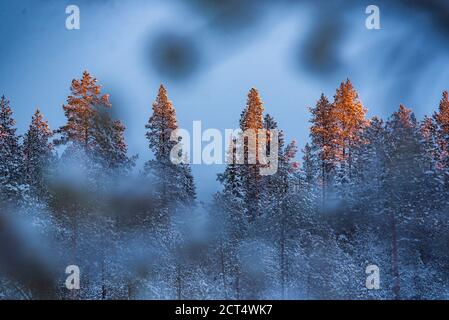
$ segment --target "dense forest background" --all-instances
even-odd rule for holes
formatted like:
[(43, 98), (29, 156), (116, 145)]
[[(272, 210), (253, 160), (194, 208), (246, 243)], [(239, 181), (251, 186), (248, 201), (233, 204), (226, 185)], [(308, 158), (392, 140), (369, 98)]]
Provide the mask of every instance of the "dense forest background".
[[(278, 171), (273, 175), (260, 175), (263, 164), (229, 164), (217, 177), (222, 187), (208, 204), (196, 200), (195, 182), (189, 163), (174, 164), (169, 157), (174, 144), (170, 139), (171, 132), (179, 127), (174, 106), (164, 86), (160, 86), (146, 126), (148, 146), (152, 154), (141, 168), (136, 168), (137, 155), (129, 155), (124, 137), (125, 125), (111, 116), (110, 98), (87, 71), (81, 78), (73, 80), (63, 109), (67, 123), (55, 130), (50, 129), (39, 109), (33, 114), (28, 131), (22, 136), (18, 135), (10, 102), (3, 96), (0, 101), (0, 297), (27, 299), (245, 299), (426, 299), (447, 298), (449, 281), (447, 244), (449, 240), (447, 213), (449, 208), (449, 93), (444, 92), (434, 114), (418, 121), (411, 110), (402, 105), (386, 120), (365, 117), (367, 112), (350, 80), (342, 81), (331, 100), (323, 94), (310, 109), (310, 140), (303, 136), (302, 161), (296, 162), (298, 147), (295, 141), (287, 142), (274, 117), (265, 112), (260, 94), (254, 87), (248, 92), (247, 103), (235, 125), (244, 130), (279, 130)], [(65, 270), (68, 265), (78, 265), (81, 271), (81, 290), (68, 290), (65, 286)], [(380, 268), (380, 290), (367, 290), (365, 268), (373, 264)], [(232, 157), (235, 151), (232, 145), (227, 154)]]

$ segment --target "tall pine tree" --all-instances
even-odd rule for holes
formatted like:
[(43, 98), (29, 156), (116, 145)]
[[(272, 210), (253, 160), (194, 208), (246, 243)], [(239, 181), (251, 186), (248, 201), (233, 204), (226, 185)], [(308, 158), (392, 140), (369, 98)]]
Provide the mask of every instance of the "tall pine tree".
[(311, 151), (319, 162), (319, 164), (316, 169), (318, 169), (317, 175), (320, 185), (322, 193), (322, 201), (323, 207), (326, 200), (326, 193), (334, 177), (336, 169), (340, 160), (340, 143), (339, 139), (341, 131), (337, 121), (336, 109), (332, 103), (330, 103), (326, 96), (323, 93), (317, 102), (314, 108), (310, 108), (310, 110), (312, 117), (310, 121), (312, 125), (310, 129), (311, 143)]
[[(259, 144), (259, 136), (260, 130), (264, 128), (264, 124), (263, 115), (264, 107), (258, 91), (254, 88), (251, 88), (248, 94), (247, 102), (245, 110), (242, 114), (243, 118), (241, 120), (242, 130), (244, 134), (249, 134), (248, 139), (245, 138), (241, 143), (243, 143), (243, 153), (244, 163), (241, 167), (241, 177), (244, 195), (244, 202), (246, 205), (246, 213), (249, 219), (252, 220), (260, 215), (261, 211), (262, 201), (261, 203), (262, 188), (260, 170), (261, 166), (258, 153), (260, 149)], [(265, 141), (261, 143), (266, 143)]]
[(15, 122), (12, 116), (12, 111), (8, 100), (3, 95), (0, 100), (0, 201), (4, 201), (8, 202), (18, 200), (23, 190), (21, 164), (22, 151), (19, 142), (19, 138), (16, 133)]
[(444, 176), (443, 178), (447, 191), (449, 188), (449, 95), (447, 91), (444, 91), (441, 98), (438, 111), (433, 116), (437, 126), (437, 139), (439, 148), (438, 153), (439, 153), (438, 157), (439, 159), (438, 168), (442, 171)]
[(48, 194), (48, 181), (50, 177), (50, 171), (55, 159), (53, 145), (50, 140), (53, 134), (48, 125), (47, 121), (45, 121), (39, 109), (38, 108), (32, 117), (32, 120), (28, 130), (24, 137), (23, 152), (23, 164), (24, 176), (25, 182), (29, 185), (31, 193), (41, 198), (45, 198)]
[(88, 162), (92, 162), (92, 167), (97, 169), (97, 173), (106, 170), (108, 174), (118, 171), (120, 172), (127, 171), (133, 166), (135, 158), (127, 158), (127, 148), (124, 138), (125, 127), (120, 121), (112, 119), (108, 112), (111, 107), (108, 94), (101, 94), (101, 86), (97, 84), (97, 79), (93, 77), (85, 70), (81, 79), (74, 79), (70, 88), (71, 92), (67, 100), (67, 104), (63, 106), (64, 112), (67, 119), (67, 123), (56, 131), (61, 136), (55, 142), (58, 144), (63, 144), (68, 145), (64, 155), (76, 154), (81, 151), (89, 158)]
[(145, 165), (145, 172), (152, 175), (156, 181), (158, 197), (160, 201), (160, 208), (165, 211), (171, 208), (175, 208), (178, 204), (190, 206), (195, 203), (196, 195), (195, 187), (193, 177), (191, 173), (190, 165), (186, 163), (181, 163), (177, 164), (172, 161), (171, 154), (173, 147), (178, 143), (171, 140), (172, 133), (178, 128), (175, 109), (172, 103), (169, 99), (165, 87), (161, 84), (156, 99), (152, 107), (153, 113), (146, 126), (147, 131), (146, 136), (149, 142), (149, 148), (153, 151), (154, 159), (148, 161)]
[(339, 127), (337, 141), (340, 147), (340, 155), (343, 161), (342, 169), (340, 175), (346, 176), (340, 178), (344, 181), (351, 178), (353, 158), (353, 151), (361, 141), (361, 135), (367, 123), (365, 116), (367, 111), (363, 106), (360, 100), (357, 92), (348, 78), (345, 82), (342, 82), (335, 95), (333, 104), (335, 109), (334, 115)]
[[(388, 215), (391, 228), (392, 250), (392, 271), (394, 279), (393, 290), (396, 299), (401, 297), (400, 268), (401, 262), (408, 264), (418, 257), (412, 254), (416, 252), (410, 248), (401, 251), (406, 245), (413, 244), (413, 239), (418, 236), (416, 232), (423, 220), (425, 213), (423, 206), (426, 202), (422, 187), (425, 183), (425, 172), (421, 142), (420, 129), (412, 111), (401, 104), (399, 110), (394, 113), (386, 125), (387, 134), (386, 145), (386, 159), (384, 189), (389, 191), (385, 194), (386, 202), (385, 211)], [(403, 240), (399, 246), (399, 237)], [(407, 242), (407, 238), (412, 239)]]

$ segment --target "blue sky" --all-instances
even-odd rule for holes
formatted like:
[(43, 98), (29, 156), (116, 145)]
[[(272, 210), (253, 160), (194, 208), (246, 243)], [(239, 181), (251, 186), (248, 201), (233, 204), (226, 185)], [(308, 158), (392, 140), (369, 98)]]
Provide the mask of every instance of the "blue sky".
[[(275, 117), (289, 140), (296, 139), (301, 149), (308, 139), (309, 115), (307, 107), (313, 105), (322, 92), (331, 97), (341, 81), (349, 77), (359, 92), (362, 101), (372, 115), (387, 117), (402, 103), (414, 109), (419, 119), (436, 108), (442, 91), (449, 88), (446, 40), (431, 28), (427, 17), (410, 13), (380, 0), (382, 30), (366, 30), (365, 25), (365, 4), (325, 10), (326, 1), (319, 8), (307, 1), (297, 4), (286, 1), (279, 5), (265, 0), (257, 12), (257, 23), (218, 30), (212, 17), (180, 1), (85, 1), (27, 0), (11, 1), (1, 0), (0, 5), (0, 93), (10, 98), (20, 134), (25, 131), (35, 108), (39, 106), (54, 130), (65, 121), (61, 106), (68, 95), (71, 79), (80, 77), (86, 69), (98, 79), (105, 93), (110, 93), (115, 113), (127, 126), (126, 136), (131, 154), (140, 154), (139, 166), (151, 157), (145, 138), (145, 124), (151, 113), (151, 106), (160, 83), (164, 83), (176, 108), (180, 127), (191, 129), (193, 120), (201, 120), (203, 128), (236, 128), (241, 110), (245, 105), (247, 92), (252, 87), (259, 89), (266, 111)], [(155, 66), (151, 52), (158, 52), (157, 39), (165, 39), (172, 34), (182, 35), (192, 43), (198, 56), (194, 62), (194, 72), (180, 78), (169, 76)], [(335, 30), (342, 24), (343, 32), (333, 34), (333, 27), (328, 30), (329, 41), (337, 41), (338, 47), (329, 62), (336, 61), (331, 71), (313, 73), (306, 62), (298, 60), (317, 28), (327, 23), (336, 17)], [(215, 179), (217, 173), (224, 169), (220, 166), (193, 165), (193, 170), (197, 183), (200, 199), (207, 200), (219, 187)], [(81, 13), (81, 29), (70, 31), (65, 28), (65, 7), (70, 4), (79, 5)]]

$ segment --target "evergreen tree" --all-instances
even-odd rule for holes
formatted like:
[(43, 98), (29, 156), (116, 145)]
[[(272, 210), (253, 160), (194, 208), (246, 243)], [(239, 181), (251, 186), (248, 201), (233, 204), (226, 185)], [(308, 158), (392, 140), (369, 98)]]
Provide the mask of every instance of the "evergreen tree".
[(442, 134), (446, 136), (449, 135), (449, 96), (448, 91), (444, 91), (441, 98), (439, 106), (439, 109), (437, 113), (435, 113), (434, 117), (437, 123), (438, 124)]
[(363, 106), (359, 98), (357, 92), (348, 78), (346, 81), (341, 83), (340, 87), (336, 91), (333, 104), (335, 109), (333, 114), (336, 118), (339, 127), (337, 139), (338, 144), (340, 147), (340, 155), (343, 162), (343, 174), (349, 176), (345, 179), (350, 179), (351, 175), (351, 169), (353, 160), (352, 153), (353, 151), (361, 141), (361, 135), (367, 123), (365, 116), (367, 111)]
[(103, 169), (108, 174), (115, 172), (126, 172), (133, 166), (135, 158), (128, 158), (126, 154), (127, 148), (124, 138), (124, 134), (125, 128), (121, 122), (117, 120), (112, 120), (108, 112), (111, 107), (108, 94), (101, 94), (101, 86), (97, 84), (97, 79), (93, 77), (86, 70), (80, 80), (74, 79), (70, 88), (71, 92), (67, 100), (67, 104), (63, 106), (64, 112), (67, 119), (67, 123), (56, 131), (61, 136), (54, 142), (57, 144), (66, 144), (67, 148), (64, 155), (67, 156), (83, 153), (88, 157), (87, 163), (91, 162), (89, 170), (93, 169), (96, 173), (95, 176), (104, 175)]
[[(385, 125), (382, 119), (374, 116), (369, 122), (361, 136), (364, 142), (357, 147), (354, 151), (354, 158), (353, 173), (354, 187), (357, 191), (353, 200), (357, 203), (369, 206), (372, 210), (375, 198), (382, 199), (379, 195), (380, 190), (381, 191), (385, 175), (385, 170), (386, 152), (385, 148), (386, 138)], [(378, 207), (376, 209), (382, 209)]]
[[(344, 221), (344, 228), (348, 230), (347, 235), (351, 242), (343, 246), (354, 252), (353, 257), (355, 264), (364, 266), (367, 260), (383, 269), (383, 281), (394, 283), (389, 267), (391, 260), (391, 224), (386, 224), (385, 214), (390, 214), (387, 210), (386, 193), (390, 192), (385, 187), (386, 139), (385, 123), (379, 117), (372, 117), (361, 135), (362, 142), (353, 151), (352, 181), (348, 189), (347, 206), (340, 215), (348, 217)], [(382, 290), (370, 290), (363, 297), (374, 297), (384, 296), (391, 297), (391, 291), (387, 287)]]
[(439, 155), (438, 168), (442, 171), (444, 176), (443, 180), (447, 189), (449, 189), (449, 96), (447, 91), (444, 91), (442, 95), (442, 99), (440, 100), (438, 112), (435, 113), (433, 117), (436, 123), (437, 127), (437, 138), (439, 149)]
[[(248, 96), (245, 111), (242, 115), (243, 117), (241, 121), (243, 133), (249, 135), (248, 139), (240, 142), (243, 143), (243, 153), (244, 163), (240, 168), (240, 172), (244, 197), (244, 202), (246, 206), (246, 214), (251, 221), (261, 214), (261, 200), (262, 188), (260, 170), (261, 165), (259, 161), (259, 153), (260, 147), (259, 134), (264, 125), (263, 116), (264, 107), (258, 91), (252, 87), (248, 94)], [(254, 141), (249, 141), (250, 139), (254, 139)], [(265, 141), (261, 143), (267, 143)], [(251, 163), (253, 161), (256, 163)]]
[(263, 115), (264, 108), (263, 106), (263, 102), (260, 97), (258, 90), (252, 87), (249, 92), (246, 106), (245, 111), (242, 115), (243, 115), (243, 130), (251, 129), (256, 130), (263, 129), (264, 124)]
[(12, 111), (8, 100), (3, 95), (0, 100), (0, 201), (11, 201), (18, 200), (21, 195), (23, 189), (21, 163), (22, 152), (19, 142), (19, 138), (16, 133), (15, 122), (12, 116)]
[(112, 120), (109, 114), (105, 111), (96, 113), (95, 118), (97, 119), (94, 123), (94, 135), (96, 143), (95, 145), (93, 154), (97, 157), (97, 161), (101, 163), (104, 168), (111, 174), (127, 174), (131, 170), (135, 163), (137, 156), (128, 157), (127, 154), (128, 148), (124, 136), (126, 127), (118, 120)]
[(438, 134), (438, 126), (435, 120), (431, 117), (425, 116), (420, 126), (420, 135), (421, 139), (420, 143), (421, 151), (420, 158), (422, 162), (422, 180), (417, 189), (420, 190), (420, 195), (425, 202), (423, 202), (422, 210), (428, 218), (432, 219), (433, 212), (437, 212), (443, 208), (447, 200), (444, 179), (445, 171), (440, 161), (441, 157), (441, 152)]
[(147, 130), (146, 136), (149, 142), (149, 147), (153, 152), (156, 160), (164, 163), (170, 161), (170, 153), (176, 142), (170, 140), (172, 132), (178, 128), (176, 117), (176, 113), (172, 103), (169, 99), (165, 87), (161, 84), (156, 99), (152, 107), (153, 113), (146, 126)]
[[(98, 259), (98, 266), (104, 266), (107, 255), (108, 245), (104, 244), (114, 231), (116, 223), (115, 217), (106, 208), (107, 192), (117, 185), (133, 165), (134, 158), (129, 159), (126, 155), (126, 145), (124, 141), (124, 126), (118, 121), (114, 121), (109, 114), (111, 106), (109, 95), (101, 93), (101, 87), (94, 78), (86, 70), (80, 79), (73, 79), (70, 89), (71, 93), (67, 98), (67, 102), (63, 107), (67, 122), (55, 132), (59, 135), (54, 144), (66, 146), (59, 162), (54, 187), (51, 191), (51, 206), (55, 215), (65, 226), (71, 235), (71, 260), (78, 260), (80, 264), (88, 263), (85, 258), (91, 244), (97, 242), (99, 250), (94, 254)], [(101, 267), (98, 273), (102, 275), (100, 282), (102, 289), (101, 297), (106, 297), (107, 293), (106, 284), (106, 269)], [(94, 240), (89, 237), (94, 231), (98, 238)]]
[(310, 121), (312, 125), (310, 129), (311, 143), (311, 151), (319, 162), (319, 166), (316, 166), (319, 171), (316, 174), (319, 181), (322, 193), (322, 201), (323, 207), (326, 200), (326, 190), (331, 183), (337, 166), (340, 159), (339, 150), (340, 145), (339, 143), (340, 129), (337, 120), (336, 111), (334, 105), (330, 103), (324, 94), (322, 94), (315, 107), (310, 109), (312, 116)]
[(217, 180), (223, 185), (223, 190), (215, 195), (215, 205), (220, 206), (222, 211), (225, 213), (226, 217), (238, 231), (239, 234), (243, 233), (246, 228), (246, 217), (244, 213), (244, 206), (243, 202), (244, 196), (242, 187), (241, 166), (237, 164), (237, 139), (233, 138), (228, 148), (226, 158), (227, 156), (227, 163), (225, 171), (217, 175)]
[[(148, 161), (145, 165), (145, 170), (146, 174), (151, 174), (156, 180), (156, 184), (158, 187), (158, 195), (160, 202), (160, 208), (165, 211), (170, 208), (174, 208), (178, 204), (193, 205), (196, 197), (194, 181), (191, 172), (190, 165), (184, 162), (177, 164), (172, 162), (171, 154), (173, 147), (179, 142), (181, 142), (180, 137), (177, 142), (171, 140), (172, 133), (178, 128), (175, 109), (168, 97), (166, 89), (161, 84), (156, 99), (152, 107), (153, 113), (146, 126), (148, 130), (146, 136), (149, 142), (149, 147), (153, 152), (155, 158)], [(179, 150), (179, 156), (182, 156), (182, 150)]]
[(56, 141), (62, 144), (69, 143), (73, 145), (83, 146), (86, 151), (94, 148), (95, 144), (95, 127), (96, 115), (98, 111), (104, 108), (110, 108), (109, 95), (101, 95), (101, 87), (97, 83), (97, 79), (93, 78), (86, 70), (80, 80), (74, 79), (70, 87), (71, 93), (67, 100), (67, 104), (63, 106), (64, 113), (67, 119), (67, 124), (58, 129), (57, 133), (61, 134), (61, 138)]
[[(408, 244), (412, 244), (418, 235), (415, 230), (420, 228), (425, 211), (422, 205), (426, 203), (427, 199), (423, 198), (422, 185), (425, 184), (421, 140), (419, 127), (415, 117), (411, 110), (400, 105), (399, 110), (394, 113), (386, 125), (387, 130), (385, 180), (384, 188), (388, 191), (386, 195), (386, 212), (389, 216), (392, 233), (392, 267), (394, 279), (393, 290), (396, 298), (400, 298), (400, 263), (409, 264), (415, 259), (420, 259), (413, 253), (417, 252), (410, 247), (406, 251), (401, 250)], [(402, 239), (402, 248), (399, 248), (398, 242), (399, 234)], [(405, 242), (408, 238), (412, 242)], [(413, 228), (407, 227), (414, 224)], [(402, 257), (398, 254), (402, 252)]]
[(178, 165), (179, 180), (181, 183), (181, 188), (183, 192), (182, 197), (183, 204), (191, 207), (195, 205), (196, 195), (196, 187), (194, 182), (194, 178), (191, 170), (191, 166), (188, 163), (184, 162)]
[(23, 159), (24, 179), (27, 185), (29, 186), (32, 193), (40, 198), (46, 198), (48, 195), (48, 180), (52, 164), (54, 164), (55, 157), (52, 143), (50, 141), (53, 134), (48, 125), (47, 121), (45, 121), (39, 109), (38, 108), (32, 117), (32, 120), (28, 130), (24, 137), (23, 152)]
[(233, 297), (237, 299), (241, 297), (240, 282), (240, 273), (241, 267), (237, 257), (238, 247), (242, 240), (248, 233), (248, 222), (243, 203), (244, 197), (241, 172), (242, 166), (237, 163), (237, 138), (233, 138), (230, 142), (227, 152), (227, 164), (224, 172), (217, 175), (217, 180), (223, 185), (223, 190), (215, 194), (213, 205), (211, 209), (214, 220), (217, 226), (217, 253), (223, 285), (224, 294), (224, 298)]
[(316, 184), (317, 180), (317, 174), (318, 170), (317, 166), (317, 162), (311, 146), (308, 142), (306, 144), (303, 150), (302, 149), (303, 157), (302, 170), (304, 174), (305, 181), (308, 187), (309, 188), (313, 188)]
[(287, 160), (284, 153), (285, 141), (283, 132), (279, 130), (278, 125), (274, 118), (267, 114), (264, 117), (263, 127), (266, 131), (266, 156), (269, 156), (272, 151), (271, 148), (271, 134), (274, 130), (278, 130), (278, 149), (276, 157), (278, 158), (278, 167), (276, 173), (266, 176), (261, 179), (262, 189), (263, 194), (261, 198), (263, 207), (265, 211), (270, 212), (274, 210), (278, 210), (280, 202), (287, 192), (284, 179), (286, 178), (285, 174), (286, 164), (283, 160)]
[(426, 116), (422, 122), (421, 127), (421, 132), (423, 139), (422, 143), (425, 155), (427, 160), (426, 162), (428, 166), (427, 169), (430, 171), (435, 172), (438, 168), (438, 163), (440, 155), (440, 152), (438, 138), (438, 130), (437, 125), (433, 118)]
[(227, 165), (225, 170), (223, 174), (218, 174), (217, 179), (223, 186), (223, 193), (227, 194), (232, 199), (236, 201), (241, 201), (243, 197), (242, 194), (242, 186), (239, 174), (239, 167), (237, 164), (237, 157), (236, 153), (237, 143), (237, 139), (233, 138), (231, 141), (227, 151)]

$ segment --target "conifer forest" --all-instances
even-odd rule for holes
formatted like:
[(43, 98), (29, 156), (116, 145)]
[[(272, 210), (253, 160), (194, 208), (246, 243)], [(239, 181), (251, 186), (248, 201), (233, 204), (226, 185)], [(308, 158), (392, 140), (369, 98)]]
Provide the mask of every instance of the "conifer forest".
[[(263, 71), (281, 61), (267, 59), (260, 66), (254, 51), (233, 50), (230, 41), (222, 47), (228, 37), (244, 48), (243, 43), (258, 35), (258, 27), (244, 29), (249, 17), (256, 16), (253, 5), (244, 10), (236, 0), (230, 10), (243, 10), (242, 17), (209, 15), (225, 8), (210, 5), (200, 18), (209, 21), (206, 27), (194, 25), (193, 39), (208, 39), (209, 31), (220, 41), (199, 44), (198, 56), (178, 44), (185, 57), (174, 52), (166, 62), (179, 67), (175, 73), (132, 69), (154, 78), (140, 96), (147, 104), (140, 108), (119, 94), (138, 86), (126, 64), (139, 58), (118, 41), (109, 46), (110, 55), (93, 58), (105, 40), (91, 31), (98, 26), (100, 35), (106, 28), (89, 15), (87, 2), (80, 1), (79, 11), (56, 7), (55, 12), (60, 12), (61, 33), (73, 45), (88, 33), (89, 44), (65, 51), (65, 56), (53, 55), (50, 42), (55, 41), (50, 26), (35, 29), (50, 38), (28, 41), (24, 31), (16, 40), (47, 47), (49, 58), (43, 52), (23, 49), (31, 55), (16, 77), (12, 71), (16, 66), (1, 67), (4, 80), (0, 81), (0, 299), (56, 299), (57, 300), (449, 299), (449, 93), (440, 87), (437, 77), (426, 83), (418, 77), (426, 64), (415, 61), (406, 74), (390, 74), (390, 67), (378, 71), (381, 77), (388, 75), (406, 85), (395, 87), (402, 103), (376, 106), (364, 78), (375, 79), (375, 75), (355, 72), (367, 62), (356, 63), (358, 46), (348, 47), (348, 56), (335, 74), (319, 62), (327, 48), (311, 44), (314, 58), (303, 63), (316, 71), (310, 81), (328, 83), (332, 79), (332, 91), (326, 84), (316, 93), (305, 79), (295, 97), (313, 91), (313, 104), (289, 96), (296, 84), (289, 85), (282, 72)], [(199, 157), (210, 157), (195, 164), (195, 148), (185, 135), (177, 135), (192, 124), (181, 120), (187, 113), (203, 121), (203, 112), (216, 113), (216, 124), (225, 112), (232, 118), (235, 135), (216, 146), (213, 133), (200, 142)], [(343, 7), (351, 13), (361, 11), (355, 20), (366, 35), (388, 33), (392, 24), (383, 23), (378, 31), (374, 20), (365, 26), (365, 6), (361, 10), (350, 0)], [(216, 172), (208, 176), (218, 187), (199, 192), (202, 179), (195, 171), (195, 166), (215, 165), (210, 159), (223, 160)], [(220, 91), (208, 90), (208, 72), (222, 79), (224, 70), (234, 63), (241, 70), (224, 79), (230, 85)], [(12, 42), (1, 44), (0, 59), (20, 59), (25, 53), (8, 47)], [(163, 33), (149, 57), (159, 59), (159, 54), (173, 37)], [(212, 71), (197, 71), (199, 75), (186, 76), (191, 70), (175, 63), (209, 65)], [(398, 65), (408, 61), (398, 45), (391, 50), (400, 52), (387, 58)], [(282, 47), (282, 38), (270, 46), (256, 47), (261, 56)], [(343, 16), (321, 20), (321, 25), (312, 30), (317, 35)], [(287, 12), (268, 1), (259, 1), (289, 22)], [(425, 110), (412, 103), (415, 91), (426, 98)], [(127, 31), (109, 30), (111, 38), (138, 37)], [(231, 103), (225, 108), (213, 104), (230, 96), (241, 103)], [(129, 130), (138, 130), (145, 147), (135, 144)], [(248, 31), (251, 36), (239, 38), (229, 25)], [(377, 95), (389, 82), (370, 82)], [(54, 88), (49, 84), (43, 92), (42, 85), (51, 78), (63, 85)], [(62, 80), (57, 75), (67, 67), (71, 82)], [(321, 60), (336, 66), (337, 62), (328, 57), (338, 55), (330, 53)], [(283, 34), (295, 28), (283, 25), (276, 30)], [(378, 1), (382, 13), (390, 9), (385, 1)], [(108, 73), (94, 64), (103, 58)], [(108, 79), (108, 74), (120, 73), (119, 82)], [(153, 24), (161, 24), (168, 13), (157, 11), (161, 18)], [(60, 101), (59, 105), (45, 104), (40, 109), (40, 101)], [(219, 47), (207, 61), (207, 48)], [(283, 103), (273, 104), (273, 97), (285, 96)], [(438, 101), (428, 87), (438, 88)], [(253, 74), (241, 66), (254, 64)], [(32, 68), (40, 71), (40, 77), (33, 76)], [(28, 75), (38, 89), (29, 86)], [(30, 11), (20, 11), (25, 18), (30, 16)], [(198, 102), (183, 104), (188, 97)], [(44, 59), (53, 59), (54, 69)], [(267, 165), (276, 165), (266, 174)], [(304, 1), (312, 11), (312, 2)], [(0, 34), (7, 37), (7, 27)], [(307, 53), (306, 43), (300, 46)]]
[[(169, 156), (175, 142), (170, 140), (170, 133), (178, 127), (175, 107), (163, 85), (159, 88), (145, 125), (148, 147), (154, 156), (140, 168), (135, 168), (136, 155), (128, 156), (124, 125), (108, 113), (111, 104), (95, 78), (86, 71), (72, 82), (66, 104), (62, 108), (67, 123), (52, 130), (38, 108), (32, 116), (27, 132), (22, 136), (17, 135), (12, 104), (4, 95), (0, 101), (1, 228), (2, 256), (14, 246), (14, 259), (3, 261), (1, 293), (3, 297), (81, 299), (251, 299), (272, 298), (289, 299), (440, 298), (446, 295), (449, 230), (447, 222), (449, 179), (449, 95), (445, 90), (434, 113), (418, 121), (410, 109), (402, 104), (388, 119), (368, 118), (356, 90), (349, 79), (340, 83), (332, 99), (322, 94), (310, 109), (310, 141), (301, 149), (302, 162), (294, 161), (298, 148), (296, 141), (287, 144), (280, 129), (277, 173), (270, 175), (259, 175), (260, 163), (229, 163), (217, 177), (223, 189), (213, 194), (213, 202), (205, 204), (196, 200), (195, 179), (188, 163), (174, 164)], [(265, 109), (259, 92), (252, 87), (238, 122), (242, 130), (278, 130), (277, 121)], [(74, 294), (65, 290), (63, 270), (74, 262), (83, 272), (81, 289)], [(364, 288), (365, 266), (373, 264), (382, 270), (383, 287), (373, 291)], [(11, 232), (12, 228), (28, 233), (26, 240)]]

